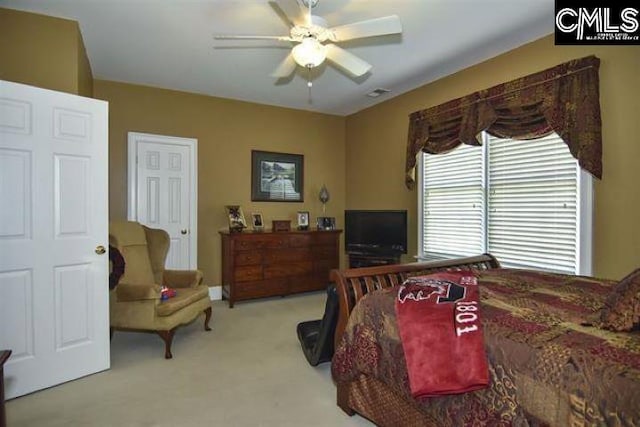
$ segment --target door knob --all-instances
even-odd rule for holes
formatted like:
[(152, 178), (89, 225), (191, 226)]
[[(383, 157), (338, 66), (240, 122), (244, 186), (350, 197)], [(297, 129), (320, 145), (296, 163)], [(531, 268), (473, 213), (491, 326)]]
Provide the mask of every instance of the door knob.
[(187, 229), (182, 229), (181, 232), (182, 235), (186, 235), (188, 231)]
[(101, 245), (100, 245), (95, 248), (95, 253), (101, 255), (105, 253), (106, 251), (105, 247)]

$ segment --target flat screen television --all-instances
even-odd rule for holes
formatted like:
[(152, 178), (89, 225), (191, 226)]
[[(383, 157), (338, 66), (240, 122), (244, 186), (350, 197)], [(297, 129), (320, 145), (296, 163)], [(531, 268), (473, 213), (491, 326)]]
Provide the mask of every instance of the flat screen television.
[(347, 252), (393, 253), (407, 253), (407, 210), (345, 210), (345, 239)]

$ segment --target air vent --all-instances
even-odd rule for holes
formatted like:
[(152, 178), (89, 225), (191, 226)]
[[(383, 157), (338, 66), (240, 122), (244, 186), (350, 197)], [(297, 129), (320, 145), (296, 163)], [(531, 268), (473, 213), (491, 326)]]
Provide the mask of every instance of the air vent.
[(377, 88), (366, 95), (369, 97), (375, 98), (380, 96), (386, 93), (390, 92), (390, 90), (382, 88)]

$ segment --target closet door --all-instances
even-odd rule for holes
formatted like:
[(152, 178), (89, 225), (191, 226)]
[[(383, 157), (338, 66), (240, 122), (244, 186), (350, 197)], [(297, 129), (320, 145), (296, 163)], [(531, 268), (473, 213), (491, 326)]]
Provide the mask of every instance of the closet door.
[(5, 366), (5, 386), (8, 399), (109, 368), (108, 253), (108, 151), (108, 107), (106, 102), (0, 80), (0, 349), (12, 349), (12, 354)]
[(129, 154), (128, 163), (129, 193), (128, 220), (139, 222), (152, 228), (164, 229), (169, 235), (170, 243), (165, 268), (188, 270), (197, 268), (197, 139), (129, 132), (128, 136)]

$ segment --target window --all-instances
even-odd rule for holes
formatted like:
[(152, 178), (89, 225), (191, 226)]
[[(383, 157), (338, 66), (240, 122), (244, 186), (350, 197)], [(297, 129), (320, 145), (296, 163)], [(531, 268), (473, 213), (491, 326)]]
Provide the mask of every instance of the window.
[(518, 141), (496, 138), (483, 133), (483, 147), (461, 146), (447, 154), (423, 155), (421, 162), (421, 187), (419, 205), (420, 230), (419, 234), (420, 258), (437, 259), (474, 255), (489, 251), (506, 267), (537, 269), (575, 274), (591, 274), (591, 252), (592, 180), (590, 175), (582, 171), (564, 143), (557, 134), (529, 141)]

